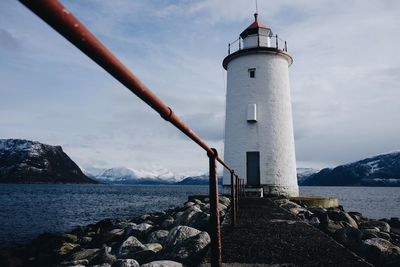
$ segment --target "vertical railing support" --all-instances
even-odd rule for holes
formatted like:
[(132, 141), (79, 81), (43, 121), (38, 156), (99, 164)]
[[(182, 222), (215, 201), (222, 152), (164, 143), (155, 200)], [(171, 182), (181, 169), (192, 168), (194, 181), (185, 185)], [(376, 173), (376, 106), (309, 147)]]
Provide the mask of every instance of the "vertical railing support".
[(210, 221), (211, 227), (210, 231), (211, 235), (211, 267), (222, 267), (221, 244), (221, 240), (220, 221), (218, 205), (219, 205), (218, 184), (216, 161), (218, 154), (216, 149), (212, 147), (213, 154), (208, 153), (209, 161), (209, 179), (210, 187), (209, 191), (210, 197)]
[(236, 200), (235, 206), (236, 210), (236, 214), (238, 214), (238, 205), (239, 189), (239, 178), (236, 174), (235, 176), (236, 180), (235, 185), (236, 197), (235, 201)]
[(276, 49), (280, 48), (278, 46), (278, 37), (277, 33), (275, 37), (276, 39)]
[(235, 173), (234, 175), (234, 170), (232, 170), (230, 171), (231, 177), (231, 225), (234, 226), (236, 225), (236, 199), (235, 201), (236, 196), (234, 179)]
[(228, 47), (228, 55), (230, 55), (230, 48), (231, 44), (229, 42)]
[(285, 40), (285, 50), (287, 53), (287, 42)]
[(238, 40), (239, 44), (239, 50), (241, 50), (241, 38), (239, 36)]

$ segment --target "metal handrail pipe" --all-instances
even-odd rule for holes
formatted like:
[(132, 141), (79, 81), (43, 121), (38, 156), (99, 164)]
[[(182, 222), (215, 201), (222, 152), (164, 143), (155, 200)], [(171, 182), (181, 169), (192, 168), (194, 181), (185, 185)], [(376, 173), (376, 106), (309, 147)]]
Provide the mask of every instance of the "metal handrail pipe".
[[(119, 81), (133, 93), (160, 114), (161, 117), (168, 121), (201, 147), (209, 154), (214, 154), (213, 150), (188, 126), (158, 97), (144, 84), (109, 50), (66, 8), (58, 0), (18, 0), (24, 5), (38, 16), (90, 58), (115, 78)], [(217, 156), (216, 160), (222, 164), (229, 172), (231, 169), (222, 159)]]

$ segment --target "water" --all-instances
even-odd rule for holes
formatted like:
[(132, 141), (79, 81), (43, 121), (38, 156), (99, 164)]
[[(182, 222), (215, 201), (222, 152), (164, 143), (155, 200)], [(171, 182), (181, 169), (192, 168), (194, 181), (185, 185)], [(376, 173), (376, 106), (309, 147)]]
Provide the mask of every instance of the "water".
[(49, 185), (45, 184), (29, 185), (16, 185), (0, 184), (0, 246), (13, 246), (26, 243), (41, 233), (48, 232), (62, 232), (67, 231), (78, 225), (86, 225), (107, 218), (131, 218), (148, 212), (159, 211), (183, 204), (189, 195), (202, 194), (208, 194), (208, 186), (130, 186), (108, 185)]
[[(129, 186), (107, 185), (16, 185), (0, 184), (0, 246), (12, 246), (27, 243), (41, 233), (48, 232), (65, 232), (78, 225), (86, 225), (107, 218), (135, 217), (144, 213), (163, 210), (183, 204), (189, 195), (202, 194), (208, 194), (208, 186)], [(347, 211), (359, 211), (371, 218), (400, 217), (400, 188), (352, 187), (301, 187), (300, 190), (303, 195), (337, 196)]]
[(300, 195), (313, 195), (337, 197), (339, 200), (339, 204), (342, 205), (347, 212), (352, 211), (360, 212), (368, 218), (377, 219), (395, 217), (400, 217), (400, 187), (315, 187), (305, 186), (300, 188)]

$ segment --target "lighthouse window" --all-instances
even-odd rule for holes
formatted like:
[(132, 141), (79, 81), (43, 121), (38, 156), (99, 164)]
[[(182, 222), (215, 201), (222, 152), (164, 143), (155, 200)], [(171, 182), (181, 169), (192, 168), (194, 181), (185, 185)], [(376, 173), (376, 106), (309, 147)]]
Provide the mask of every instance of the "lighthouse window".
[(256, 70), (255, 68), (250, 68), (252, 69), (248, 69), (249, 77), (251, 78), (255, 78), (255, 74)]

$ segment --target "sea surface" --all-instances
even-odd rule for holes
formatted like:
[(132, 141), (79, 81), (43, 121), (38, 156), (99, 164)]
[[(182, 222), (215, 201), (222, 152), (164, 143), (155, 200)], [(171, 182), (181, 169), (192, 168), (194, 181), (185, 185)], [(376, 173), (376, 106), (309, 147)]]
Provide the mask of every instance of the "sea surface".
[[(65, 232), (78, 225), (86, 225), (107, 218), (132, 218), (148, 212), (160, 211), (181, 205), (186, 201), (189, 195), (202, 194), (208, 194), (208, 186), (125, 186), (113, 185), (49, 185), (45, 184), (27, 185), (20, 185), (0, 184), (0, 247), (14, 246), (27, 243), (40, 234), (46, 232)], [(400, 188), (354, 187), (300, 187), (301, 194), (309, 195), (336, 196), (347, 211), (359, 211), (371, 218), (381, 218), (400, 217)]]

